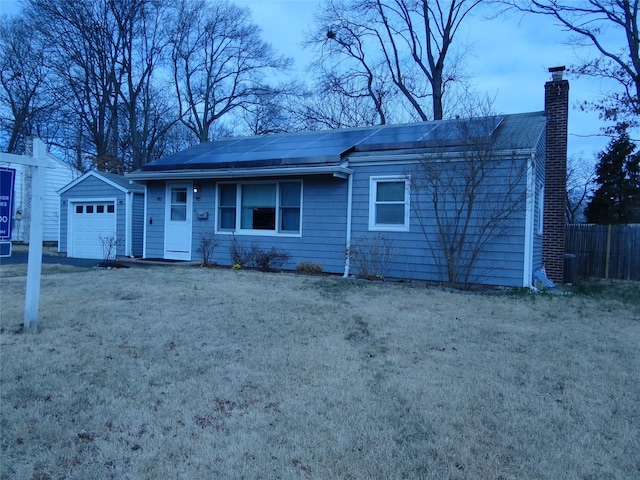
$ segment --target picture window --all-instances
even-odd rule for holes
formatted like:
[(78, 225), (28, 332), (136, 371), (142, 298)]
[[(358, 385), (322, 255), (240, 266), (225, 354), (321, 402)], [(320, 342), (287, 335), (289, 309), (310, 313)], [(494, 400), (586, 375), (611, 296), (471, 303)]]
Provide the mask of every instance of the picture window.
[(280, 182), (226, 183), (218, 185), (218, 230), (222, 231), (237, 232), (255, 231), (267, 234), (271, 233), (296, 234), (300, 233), (301, 217), (302, 182), (298, 181), (284, 181)]

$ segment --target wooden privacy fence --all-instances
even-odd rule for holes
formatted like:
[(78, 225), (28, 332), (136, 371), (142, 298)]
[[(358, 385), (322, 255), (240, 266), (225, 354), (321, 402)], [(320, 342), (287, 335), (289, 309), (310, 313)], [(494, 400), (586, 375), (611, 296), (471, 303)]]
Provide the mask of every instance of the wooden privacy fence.
[[(629, 280), (640, 280), (640, 224), (612, 225), (578, 224), (568, 224), (565, 230), (565, 262), (576, 262), (575, 271), (578, 277), (590, 277)], [(569, 256), (576, 255), (575, 259)]]

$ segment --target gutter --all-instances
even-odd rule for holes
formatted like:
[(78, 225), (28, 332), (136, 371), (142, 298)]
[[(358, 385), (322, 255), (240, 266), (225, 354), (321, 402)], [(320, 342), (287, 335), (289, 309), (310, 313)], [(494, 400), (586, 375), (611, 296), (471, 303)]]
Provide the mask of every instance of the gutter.
[[(427, 152), (415, 153), (385, 154), (373, 153), (375, 154), (359, 153), (349, 155), (348, 160), (350, 165), (364, 166), (389, 164), (394, 165), (400, 163), (420, 163), (424, 161), (465, 161), (464, 152), (457, 151), (447, 152), (433, 152)], [(504, 149), (491, 151), (492, 158), (510, 158), (529, 157), (532, 153), (532, 148), (519, 148), (517, 149)]]
[(354, 170), (345, 167), (332, 165), (333, 166), (310, 167), (287, 167), (263, 169), (258, 170), (254, 169), (239, 169), (183, 170), (175, 170), (147, 172), (143, 171), (133, 172), (125, 175), (131, 180), (172, 180), (195, 179), (221, 179), (245, 177), (275, 177), (290, 176), (313, 175), (330, 174), (336, 177), (346, 179), (350, 177)]

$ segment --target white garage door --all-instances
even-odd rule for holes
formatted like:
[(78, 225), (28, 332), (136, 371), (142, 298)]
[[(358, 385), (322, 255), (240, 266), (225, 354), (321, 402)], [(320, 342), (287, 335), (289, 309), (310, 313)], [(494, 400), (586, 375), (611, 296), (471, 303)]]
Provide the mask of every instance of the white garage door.
[(102, 201), (100, 202), (85, 202), (72, 204), (72, 214), (71, 228), (69, 234), (69, 256), (77, 258), (100, 259), (104, 258), (102, 244), (100, 237), (106, 238), (115, 237), (116, 233), (116, 225), (115, 202)]

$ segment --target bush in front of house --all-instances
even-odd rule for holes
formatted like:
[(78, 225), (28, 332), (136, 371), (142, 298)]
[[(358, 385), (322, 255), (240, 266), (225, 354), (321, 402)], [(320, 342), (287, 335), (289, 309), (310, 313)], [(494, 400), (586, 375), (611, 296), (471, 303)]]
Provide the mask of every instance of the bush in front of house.
[(261, 271), (266, 272), (277, 270), (281, 268), (290, 258), (289, 254), (281, 250), (274, 247), (267, 249), (262, 248), (255, 243), (250, 246), (241, 245), (234, 236), (231, 243), (230, 250), (231, 259), (234, 266), (239, 265), (240, 267), (254, 267)]
[(234, 236), (231, 242), (230, 249), (230, 254), (233, 266), (238, 265), (241, 267), (249, 266), (253, 260), (253, 248), (249, 246), (241, 245), (238, 241), (236, 237)]
[(114, 265), (116, 260), (116, 254), (118, 245), (121, 243), (115, 235), (111, 235), (103, 236), (101, 233), (98, 238), (101, 244), (103, 255), (103, 263), (105, 267), (110, 267)]
[(274, 247), (268, 250), (255, 246), (252, 247), (253, 259), (254, 266), (261, 271), (266, 272), (277, 270), (281, 268), (290, 258), (287, 253)]
[(379, 234), (372, 238), (363, 238), (354, 242), (349, 251), (350, 262), (355, 274), (359, 278), (363, 278), (369, 280), (383, 280), (389, 263), (393, 255), (393, 244), (391, 240)]
[(211, 258), (212, 258), (214, 249), (219, 245), (219, 242), (216, 235), (213, 231), (208, 231), (200, 234), (199, 242), (199, 246), (197, 250), (202, 256), (202, 266), (205, 267), (211, 266)]
[(323, 266), (319, 263), (308, 261), (303, 261), (296, 264), (296, 273), (301, 274), (318, 275), (323, 272)]

